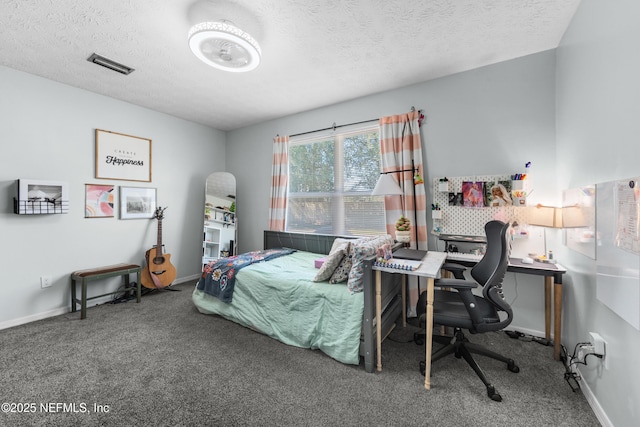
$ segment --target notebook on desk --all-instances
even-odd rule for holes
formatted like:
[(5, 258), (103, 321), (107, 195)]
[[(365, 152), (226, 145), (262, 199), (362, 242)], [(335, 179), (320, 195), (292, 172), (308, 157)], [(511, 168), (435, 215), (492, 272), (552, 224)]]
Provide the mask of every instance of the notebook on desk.
[(412, 271), (417, 270), (421, 264), (421, 260), (413, 260), (393, 258), (383, 262), (379, 261), (374, 262), (373, 266), (389, 269), (395, 270)]
[(393, 258), (402, 259), (412, 260), (416, 260), (420, 261), (426, 256), (428, 251), (424, 250), (420, 250), (405, 248), (401, 248), (393, 252)]

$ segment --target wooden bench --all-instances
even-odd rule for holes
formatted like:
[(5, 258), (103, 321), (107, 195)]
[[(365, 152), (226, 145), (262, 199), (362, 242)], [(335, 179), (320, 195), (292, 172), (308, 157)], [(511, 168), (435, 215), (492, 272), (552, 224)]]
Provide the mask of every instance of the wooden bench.
[[(125, 288), (129, 288), (130, 278), (130, 274), (137, 273), (136, 289), (137, 303), (141, 302), (141, 287), (140, 276), (141, 268), (139, 265), (122, 263), (113, 265), (84, 270), (76, 271), (71, 274), (71, 312), (77, 312), (77, 304), (81, 304), (81, 319), (86, 319), (86, 305), (88, 300), (97, 298), (122, 292), (122, 290), (118, 290), (87, 298), (87, 284), (92, 281), (119, 276), (124, 276), (125, 284)], [(76, 299), (76, 286), (78, 281), (81, 281), (81, 299)]]

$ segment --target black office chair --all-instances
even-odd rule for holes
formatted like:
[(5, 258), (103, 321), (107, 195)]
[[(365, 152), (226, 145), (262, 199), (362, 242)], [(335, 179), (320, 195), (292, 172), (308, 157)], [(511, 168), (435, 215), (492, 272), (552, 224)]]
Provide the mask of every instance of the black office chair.
[[(519, 372), (519, 368), (512, 359), (503, 356), (470, 342), (461, 330), (466, 329), (472, 334), (502, 330), (510, 324), (513, 318), (512, 309), (502, 294), (502, 282), (508, 266), (511, 245), (508, 230), (510, 225), (496, 220), (488, 222), (485, 226), (487, 241), (486, 254), (469, 272), (475, 281), (455, 279), (437, 279), (434, 286), (451, 289), (451, 291), (436, 289), (434, 294), (433, 315), (434, 324), (453, 327), (453, 336), (433, 336), (433, 340), (446, 345), (432, 354), (432, 363), (451, 353), (458, 358), (463, 358), (470, 365), (486, 386), (488, 396), (495, 401), (501, 401), (502, 397), (488, 380), (471, 354), (474, 353), (492, 358), (506, 363), (509, 370), (515, 373)], [(422, 293), (417, 308), (423, 319), (426, 309), (426, 293)], [(482, 286), (482, 297), (475, 295), (471, 289)], [(420, 361), (420, 370), (424, 376), (425, 370), (425, 363)], [(499, 313), (504, 313), (502, 320)]]
[(447, 262), (444, 262), (441, 268), (446, 271), (450, 272), (454, 277), (454, 278), (463, 280), (465, 279), (464, 272), (467, 270), (465, 266), (459, 264)]

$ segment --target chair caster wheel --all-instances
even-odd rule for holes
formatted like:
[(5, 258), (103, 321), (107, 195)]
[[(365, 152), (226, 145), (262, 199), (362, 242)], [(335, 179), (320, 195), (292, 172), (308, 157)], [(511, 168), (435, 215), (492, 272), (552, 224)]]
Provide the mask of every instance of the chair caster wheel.
[(424, 340), (421, 334), (416, 332), (415, 334), (414, 332), (414, 341), (416, 344), (417, 345), (422, 345), (424, 344)]
[(500, 402), (502, 401), (502, 398), (500, 394), (496, 392), (495, 388), (494, 387), (490, 385), (491, 386), (487, 386), (487, 393), (490, 398), (495, 401)]
[(507, 364), (507, 369), (512, 372), (515, 373), (521, 372), (520, 371), (519, 367), (515, 364), (515, 361), (511, 360), (509, 360)]
[(424, 376), (425, 376), (426, 366), (426, 362), (424, 361), (420, 361), (419, 363), (419, 367), (420, 373)]

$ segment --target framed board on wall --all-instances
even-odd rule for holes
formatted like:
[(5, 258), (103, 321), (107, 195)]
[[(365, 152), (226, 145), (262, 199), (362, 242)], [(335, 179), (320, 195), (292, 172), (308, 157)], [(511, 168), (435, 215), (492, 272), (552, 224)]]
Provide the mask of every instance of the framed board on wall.
[(597, 274), (597, 298), (618, 315), (638, 330), (640, 329), (640, 177), (597, 184), (597, 212), (596, 216), (597, 228), (597, 256), (596, 260)]
[(96, 129), (95, 140), (95, 175), (97, 179), (109, 179), (148, 182), (152, 181), (152, 140), (105, 130)]

